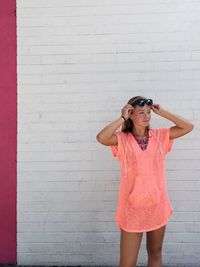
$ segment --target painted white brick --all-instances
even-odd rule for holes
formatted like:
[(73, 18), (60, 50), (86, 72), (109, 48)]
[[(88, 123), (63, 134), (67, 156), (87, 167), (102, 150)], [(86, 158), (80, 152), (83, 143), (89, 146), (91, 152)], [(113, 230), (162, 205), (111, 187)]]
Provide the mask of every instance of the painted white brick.
[[(179, 0), (170, 1), (152, 0), (30, 0), (17, 0), (18, 80), (18, 181), (17, 185), (18, 197), (17, 215), (18, 227), (18, 264), (29, 265), (56, 265), (113, 266), (118, 264), (119, 256), (119, 232), (115, 223), (115, 213), (119, 186), (120, 168), (117, 161), (112, 158), (110, 150), (96, 142), (96, 133), (107, 123), (120, 116), (120, 111), (125, 102), (134, 95), (146, 95), (174, 112), (186, 117), (194, 122), (195, 128), (193, 132), (175, 141), (173, 151), (166, 158), (167, 176), (167, 183), (174, 212), (168, 224), (164, 245), (164, 264), (198, 266), (200, 259), (200, 238), (199, 234), (200, 220), (200, 170), (199, 166), (200, 148), (199, 135), (200, 125), (199, 121), (200, 93), (199, 89), (200, 57), (200, 20), (199, 16), (200, 6), (199, 1)], [(152, 127), (166, 127), (172, 124), (152, 114)], [(145, 265), (146, 260), (145, 241), (144, 237), (139, 258), (139, 264)]]

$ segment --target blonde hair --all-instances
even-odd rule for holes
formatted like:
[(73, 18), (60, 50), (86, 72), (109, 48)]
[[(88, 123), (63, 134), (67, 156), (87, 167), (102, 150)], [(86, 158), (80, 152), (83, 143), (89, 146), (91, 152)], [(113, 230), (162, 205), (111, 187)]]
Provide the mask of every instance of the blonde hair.
[[(131, 132), (132, 134), (134, 126), (133, 122), (130, 118), (128, 119), (127, 119), (124, 123), (122, 127), (122, 132), (127, 132), (125, 133)], [(127, 104), (129, 104), (133, 106), (134, 106), (134, 105), (138, 99), (148, 99), (142, 96), (135, 96), (128, 100)], [(149, 126), (146, 127), (146, 133), (148, 137), (149, 134)]]

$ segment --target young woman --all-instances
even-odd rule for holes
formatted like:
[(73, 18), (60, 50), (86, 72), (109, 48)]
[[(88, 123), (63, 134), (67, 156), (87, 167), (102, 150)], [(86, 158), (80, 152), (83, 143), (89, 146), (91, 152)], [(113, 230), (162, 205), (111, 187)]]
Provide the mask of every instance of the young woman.
[[(187, 120), (164, 109), (158, 104), (154, 104), (152, 99), (146, 99), (145, 97), (137, 96), (130, 99), (127, 104), (121, 110), (122, 114), (119, 118), (102, 129), (97, 135), (97, 139), (102, 145), (111, 146), (113, 155), (119, 160), (121, 168), (121, 175), (118, 205), (116, 215), (116, 220), (118, 225), (121, 230), (120, 251), (120, 267), (132, 267), (136, 266), (140, 246), (143, 232), (147, 232), (147, 241), (146, 245), (148, 254), (148, 267), (162, 267), (162, 254), (161, 254), (166, 224), (172, 212), (172, 209), (168, 195), (165, 178), (164, 156), (171, 150), (173, 139), (180, 137), (190, 132), (193, 128), (193, 124)], [(151, 110), (158, 115), (173, 122), (174, 126), (168, 128), (154, 129), (150, 129)], [(122, 126), (122, 132), (116, 130)]]

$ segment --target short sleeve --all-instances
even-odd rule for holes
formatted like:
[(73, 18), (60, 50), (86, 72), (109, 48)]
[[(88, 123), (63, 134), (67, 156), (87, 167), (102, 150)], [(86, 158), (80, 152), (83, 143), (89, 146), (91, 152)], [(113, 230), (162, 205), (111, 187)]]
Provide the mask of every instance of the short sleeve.
[(116, 145), (114, 145), (110, 146), (112, 153), (113, 156), (119, 158), (121, 158), (119, 157), (123, 154), (124, 150), (124, 146), (126, 135), (124, 132), (115, 132), (115, 136), (116, 135), (118, 140), (118, 144)]
[(164, 154), (166, 154), (171, 151), (173, 145), (173, 141), (174, 140), (170, 139), (170, 128), (162, 128), (158, 130), (159, 132), (159, 138), (163, 148)]

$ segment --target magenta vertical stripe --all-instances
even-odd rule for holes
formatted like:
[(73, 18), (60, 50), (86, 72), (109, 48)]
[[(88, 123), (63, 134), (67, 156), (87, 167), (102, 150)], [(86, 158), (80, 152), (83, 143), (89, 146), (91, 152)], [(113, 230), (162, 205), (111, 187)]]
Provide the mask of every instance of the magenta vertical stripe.
[(0, 263), (16, 263), (16, 146), (17, 140), (16, 136), (17, 130), (16, 131), (17, 117), (17, 102), (16, 97), (17, 93), (16, 70), (16, 0), (0, 0)]

